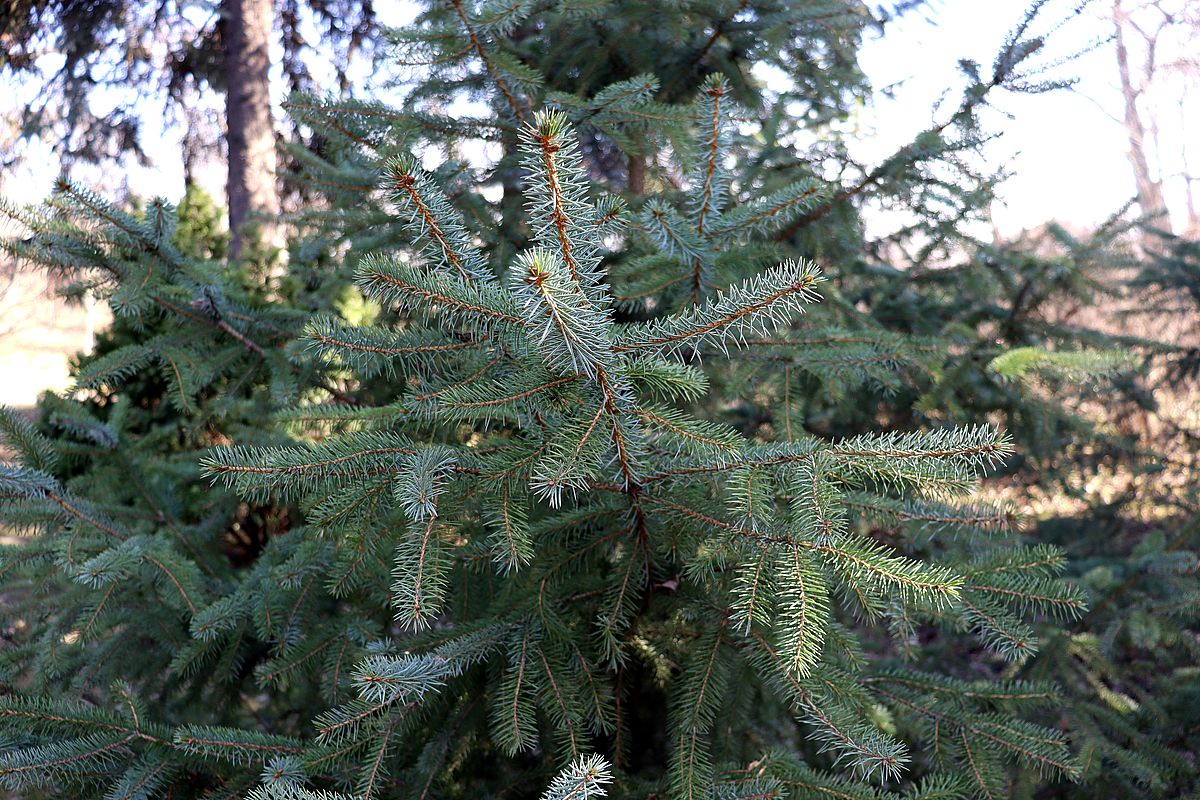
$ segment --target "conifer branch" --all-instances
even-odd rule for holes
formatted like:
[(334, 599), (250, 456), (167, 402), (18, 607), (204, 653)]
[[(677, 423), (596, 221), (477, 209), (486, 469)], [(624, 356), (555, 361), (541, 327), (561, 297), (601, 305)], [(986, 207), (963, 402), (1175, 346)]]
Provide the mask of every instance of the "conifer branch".
[(671, 782), (675, 796), (689, 800), (706, 796), (714, 782), (713, 769), (703, 738), (714, 722), (717, 710), (727, 677), (727, 670), (721, 657), (727, 620), (721, 619), (712, 635), (706, 637), (685, 672), (689, 679), (672, 710), (680, 735), (676, 744), (671, 773)]
[(777, 595), (777, 620), (775, 626), (780, 632), (780, 651), (790, 670), (800, 677), (806, 677), (820, 660), (829, 614), (828, 594), (824, 576), (807, 554), (801, 552), (801, 548), (794, 546), (783, 560), (778, 576), (779, 588)]
[(382, 474), (399, 474), (401, 457), (416, 455), (417, 450), (407, 438), (370, 432), (349, 435), (324, 445), (311, 448), (274, 448), (251, 451), (240, 448), (216, 449), (202, 460), (201, 465), (206, 475), (253, 497), (268, 497), (272, 491), (280, 491), (285, 496), (299, 494), (332, 482)]
[(579, 288), (577, 275), (572, 271), (569, 275), (563, 273), (564, 262), (554, 252), (541, 248), (534, 248), (520, 255), (512, 277), (514, 293), (523, 298), (524, 324), (543, 351), (548, 367), (559, 372), (581, 373), (598, 380), (599, 372), (612, 368), (612, 357), (606, 334), (611, 322), (607, 316), (596, 309)]
[(723, 76), (715, 75), (709, 77), (702, 91), (705, 101), (702, 107), (706, 112), (703, 120), (706, 124), (704, 139), (704, 154), (701, 177), (699, 181), (700, 191), (696, 219), (696, 229), (701, 235), (705, 235), (707, 218), (720, 213), (726, 189), (724, 169), (720, 161), (728, 144), (726, 113), (722, 106), (722, 100), (730, 91), (729, 83)]
[(407, 370), (415, 372), (428, 368), (428, 357), (441, 358), (465, 351), (476, 350), (484, 346), (484, 342), (473, 339), (455, 339), (437, 334), (397, 332), (384, 328), (369, 326), (345, 326), (325, 316), (310, 321), (303, 332), (311, 349), (331, 358), (339, 358), (366, 378), (385, 371), (389, 375), (394, 372), (394, 363), (399, 362)]
[(1047, 729), (1032, 728), (1017, 729), (987, 721), (975, 721), (969, 717), (965, 719), (960, 715), (953, 715), (919, 703), (897, 693), (876, 686), (874, 692), (917, 715), (926, 717), (958, 733), (960, 738), (969, 741), (968, 736), (979, 742), (987, 742), (1008, 755), (1057, 772), (1069, 777), (1077, 776), (1079, 768), (1071, 759), (1064, 739)]
[[(641, 215), (641, 224), (646, 233), (650, 235), (661, 251), (672, 256), (677, 256), (690, 265), (694, 262), (709, 263), (713, 257), (707, 242), (690, 227), (679, 213), (668, 205), (657, 199), (652, 199), (646, 203)], [(653, 289), (631, 297), (645, 296), (657, 293), (669, 285), (687, 279), (691, 275), (685, 274), (673, 278)]]
[(492, 506), (487, 513), (487, 520), (494, 529), (493, 542), (493, 560), (502, 573), (506, 574), (530, 563), (534, 553), (529, 531), (528, 512), (524, 504), (512, 497), (512, 491), (508, 481), (501, 481), (498, 504)]
[(513, 91), (498, 69), (485, 48), (482, 40), (475, 30), (463, 4), (463, 0), (450, 0), (452, 6), (459, 19), (472, 47), (487, 71), (493, 83), (500, 92), (517, 119), (524, 122), (527, 117), (525, 110)]
[[(576, 224), (567, 209), (578, 214), (582, 209), (578, 198), (568, 196), (567, 192), (575, 188), (569, 184), (564, 185), (564, 180), (571, 181), (578, 169), (574, 162), (578, 160), (573, 142), (566, 138), (565, 115), (559, 113), (539, 114), (526, 135), (530, 146), (536, 153), (540, 174), (545, 182), (546, 204), (552, 233), (552, 238), (557, 244), (558, 250), (572, 281), (579, 284), (585, 274), (593, 268), (579, 265), (576, 257), (577, 245), (572, 234)], [(567, 159), (567, 171), (560, 170), (560, 161)]]
[(405, 627), (416, 629), (427, 627), (440, 608), (445, 589), (445, 573), (449, 567), (439, 539), (439, 522), (435, 514), (426, 519), (414, 521), (397, 550), (396, 565), (393, 571), (393, 604), (396, 608), (396, 620)]
[(191, 754), (239, 764), (244, 764), (259, 760), (266, 754), (300, 754), (304, 752), (302, 744), (295, 739), (224, 727), (185, 725), (176, 730), (173, 741), (176, 746)]
[(747, 239), (753, 234), (766, 232), (787, 222), (793, 215), (810, 210), (828, 196), (828, 189), (822, 184), (812, 180), (803, 180), (790, 185), (757, 200), (737, 206), (722, 213), (709, 227), (707, 233), (710, 238), (732, 236), (742, 240)]
[(725, 349), (751, 332), (766, 330), (769, 325), (780, 325), (818, 299), (814, 287), (820, 279), (817, 269), (811, 264), (790, 262), (758, 276), (745, 287), (734, 287), (710, 303), (658, 321), (630, 326), (619, 335), (614, 350), (620, 352), (651, 350), (665, 354), (676, 353), (685, 348), (697, 351), (703, 346), (712, 345)]
[(13, 450), (27, 468), (36, 472), (48, 474), (53, 470), (57, 459), (49, 441), (41, 434), (35, 430), (29, 419), (10, 407), (0, 405), (0, 443)]
[(382, 732), (376, 734), (376, 739), (373, 745), (374, 754), (372, 758), (364, 767), (364, 771), (359, 782), (358, 793), (363, 800), (371, 800), (376, 794), (376, 789), (386, 774), (384, 766), (395, 729), (395, 722), (390, 722), (383, 726)]
[(770, 550), (764, 543), (751, 552), (749, 558), (740, 565), (735, 577), (734, 596), (730, 617), (737, 630), (744, 634), (749, 632), (753, 626), (768, 627), (772, 620), (772, 602), (776, 589), (772, 566)]
[(386, 166), (392, 187), (391, 197), (398, 207), (410, 213), (410, 225), (429, 243), (424, 252), (443, 265), (453, 268), (457, 277), (469, 285), (477, 281), (488, 283), (493, 281), (481, 255), (468, 238), (460, 216), (454, 212), (444, 194), (418, 165), (412, 156), (405, 155), (392, 159)]
[[(702, 89), (700, 111), (705, 128), (700, 173), (695, 181), (699, 188), (699, 196), (693, 216), (697, 233), (702, 237), (707, 235), (706, 225), (721, 213), (727, 191), (728, 175), (723, 161), (728, 148), (730, 135), (728, 113), (723, 107), (723, 99), (730, 93), (730, 87), (723, 75), (711, 75), (706, 81)], [(697, 302), (706, 295), (708, 262), (703, 251), (697, 251), (691, 258), (691, 285), (689, 297)]]
[(531, 639), (533, 632), (529, 625), (523, 625), (519, 636), (512, 639), (508, 663), (499, 690), (499, 702), (493, 707), (492, 726), (498, 743), (510, 756), (531, 748), (536, 745), (537, 735), (531, 695), (534, 689), (529, 678), (531, 651), (539, 645)]
[(586, 757), (581, 756), (574, 760), (570, 766), (557, 775), (546, 791), (541, 795), (541, 800), (590, 800), (606, 795), (605, 786), (612, 781), (609, 764), (599, 754)]
[(686, 447), (714, 454), (738, 452), (742, 444), (741, 437), (730, 429), (700, 420), (695, 420), (666, 407), (639, 408), (634, 412), (653, 427), (658, 428), (665, 432), (664, 439), (675, 441), (676, 452), (681, 451)]
[(860, 726), (856, 728), (836, 718), (817, 701), (807, 687), (786, 668), (784, 661), (760, 631), (752, 629), (750, 633), (751, 640), (765, 658), (768, 674), (782, 677), (782, 688), (791, 694), (803, 718), (814, 725), (813, 738), (821, 744), (822, 748), (836, 753), (838, 763), (849, 759), (858, 771), (868, 774), (879, 772), (885, 777), (896, 776), (908, 757), (906, 748), (899, 742)]
[(369, 295), (397, 305), (404, 310), (429, 314), (440, 313), (451, 320), (475, 326), (482, 331), (489, 331), (497, 322), (520, 328), (524, 323), (509, 298), (494, 288), (474, 285), (453, 276), (436, 274), (392, 260), (369, 257), (358, 268), (357, 277), (360, 288)]
[(543, 649), (537, 649), (537, 654), (552, 697), (554, 701), (552, 708), (557, 721), (565, 731), (570, 757), (574, 759), (578, 758), (580, 745), (577, 740), (576, 725), (575, 719), (567, 700), (564, 696), (563, 692), (554, 676), (554, 669), (551, 665)]
[(99, 735), (64, 741), (57, 744), (12, 750), (0, 754), (0, 784), (13, 791), (28, 787), (39, 787), (51, 785), (57, 779), (68, 774), (111, 763), (120, 757), (127, 757), (130, 752), (128, 745), (137, 738), (136, 733), (115, 739)]

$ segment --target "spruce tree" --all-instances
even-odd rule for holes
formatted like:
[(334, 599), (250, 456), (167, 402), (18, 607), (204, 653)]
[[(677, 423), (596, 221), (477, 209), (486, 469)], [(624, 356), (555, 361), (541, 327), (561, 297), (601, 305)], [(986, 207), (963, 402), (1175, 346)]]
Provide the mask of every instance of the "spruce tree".
[[(966, 64), (972, 83), (954, 115), (848, 186), (826, 183), (814, 163), (775, 143), (805, 124), (763, 104), (748, 69), (777, 43), (811, 55), (831, 79), (807, 84), (817, 125), (841, 113), (859, 79), (851, 55), (863, 22), (857, 6), (825, 3), (449, 2), (396, 36), (404, 60), (425, 70), (404, 108), (295, 96), (290, 110), (323, 138), (320, 152), (293, 148), (304, 179), (327, 197), (296, 217), (288, 281), (273, 295), (176, 237), (176, 211), (162, 201), (130, 214), (64, 181), (46, 210), (9, 210), (30, 234), (5, 243), (13, 255), (66, 276), (110, 301), (128, 338), (79, 366), (73, 399), (47, 398), (36, 424), (8, 411), (0, 430), (15, 459), (0, 471), (5, 520), (26, 532), (4, 559), (13, 644), (1, 657), (12, 691), (0, 703), (6, 737), (0, 781), (13, 790), (85, 797), (387, 798), (392, 797), (994, 797), (1079, 777), (1083, 762), (1049, 711), (1062, 700), (1055, 674), (1023, 676), (1043, 636), (1082, 622), (1084, 594), (1062, 579), (1062, 550), (1021, 541), (1012, 509), (970, 498), (980, 479), (1012, 456), (1011, 438), (984, 420), (1045, 404), (1021, 376), (1108, 373), (1126, 363), (1071, 332), (1014, 327), (1001, 347), (985, 333), (997, 282), (983, 282), (984, 322), (938, 287), (867, 261), (853, 203), (872, 193), (922, 204), (919, 230), (945, 243), (989, 189), (982, 177), (937, 208), (915, 191), (981, 139), (975, 115), (991, 91), (1029, 86), (1035, 9), (1007, 41), (990, 74)], [(563, 43), (581, 28), (610, 32), (596, 49), (628, 56), (563, 63)], [(466, 141), (498, 143), (496, 168), (478, 170), (455, 157)], [(494, 115), (451, 118), (438, 110), (464, 92), (483, 98)], [(638, 73), (648, 40), (660, 43), (664, 74)], [(972, 382), (997, 387), (994, 406), (969, 405)], [(986, 252), (958, 274), (985, 273)]]
[[(1045, 521), (1033, 533), (1043, 541), (1063, 547), (1070, 556), (1069, 571), (1089, 596), (1089, 611), (1072, 626), (1046, 632), (1041, 652), (1021, 666), (1023, 676), (1055, 682), (1063, 688), (1061, 717), (1080, 751), (1084, 783), (1063, 796), (1084, 797), (1102, 780), (1106, 796), (1125, 798), (1187, 796), (1196, 789), (1197, 720), (1200, 707), (1194, 672), (1198, 616), (1197, 545), (1195, 434), (1172, 403), (1186, 410), (1194, 392), (1196, 357), (1194, 333), (1197, 242), (1163, 233), (1154, 221), (1135, 221), (1127, 244), (1142, 257), (1119, 256), (1113, 261), (1127, 289), (1120, 319), (1122, 329), (1163, 331), (1153, 348), (1154, 391), (1117, 381), (1118, 392), (1106, 394), (1106, 427), (1119, 429), (1097, 440), (1092, 452), (1071, 461), (1092, 475), (1103, 465), (1131, 478), (1119, 495), (1084, 513)], [(1154, 413), (1148, 432), (1133, 440), (1120, 432), (1120, 422), (1135, 424)], [(1137, 339), (1116, 336), (1136, 349)]]

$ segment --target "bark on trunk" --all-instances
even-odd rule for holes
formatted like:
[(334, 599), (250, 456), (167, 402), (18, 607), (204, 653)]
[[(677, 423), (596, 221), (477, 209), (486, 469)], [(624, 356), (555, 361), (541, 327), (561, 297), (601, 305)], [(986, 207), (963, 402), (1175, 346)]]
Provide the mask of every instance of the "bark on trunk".
[(1193, 185), (1197, 179), (1191, 178), (1190, 175), (1185, 173), (1186, 200), (1187, 204), (1187, 228), (1183, 234), (1191, 239), (1200, 236), (1200, 208), (1197, 207)]
[(634, 155), (629, 157), (628, 164), (628, 174), (627, 189), (632, 195), (641, 196), (645, 194), (646, 163), (645, 157)]
[(1129, 56), (1125, 40), (1125, 28), (1129, 23), (1120, 1), (1114, 3), (1113, 14), (1117, 62), (1124, 101), (1124, 122), (1129, 142), (1129, 159), (1135, 175), (1138, 203), (1143, 213), (1156, 216), (1156, 224), (1170, 229), (1170, 221), (1167, 215), (1162, 183), (1152, 173), (1145, 150), (1146, 131), (1136, 104), (1142, 87), (1135, 87), (1130, 73)]
[(278, 246), (278, 219), (280, 206), (275, 184), (276, 172), (275, 142), (269, 91), (270, 43), (273, 26), (273, 0), (224, 0), (226, 17), (225, 58), (228, 171), (227, 190), (231, 238), (230, 257), (233, 261), (257, 252), (257, 245)]
[[(1197, 205), (1194, 186), (1200, 179), (1193, 176), (1188, 156), (1188, 149), (1186, 145), (1181, 149), (1182, 171), (1182, 177), (1185, 189), (1187, 222), (1186, 220), (1186, 228), (1183, 232), (1184, 237), (1193, 238), (1200, 237), (1200, 209)], [(1186, 130), (1186, 119), (1181, 120), (1182, 127)]]

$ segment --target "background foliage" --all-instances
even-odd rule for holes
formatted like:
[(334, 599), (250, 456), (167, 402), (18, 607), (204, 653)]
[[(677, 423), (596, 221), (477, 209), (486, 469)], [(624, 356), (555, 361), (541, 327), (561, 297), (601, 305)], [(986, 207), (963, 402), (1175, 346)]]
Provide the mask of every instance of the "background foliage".
[[(1180, 796), (1196, 789), (1196, 511), (1189, 487), (1159, 499), (1154, 476), (1190, 474), (1174, 446), (1186, 430), (1155, 439), (1131, 427), (1157, 400), (1148, 387), (1192, 380), (1196, 354), (1186, 346), (1117, 332), (1106, 315), (1115, 303), (1153, 289), (1194, 312), (1195, 243), (1166, 236), (1150, 251), (1126, 212), (1085, 237), (1050, 226), (1038, 242), (982, 242), (971, 235), (994, 189), (969, 156), (987, 136), (977, 115), (1001, 93), (1061, 87), (1037, 62), (1043, 33), (1058, 24), (1035, 5), (991, 65), (961, 64), (970, 86), (930, 128), (877, 166), (850, 164), (835, 125), (868, 90), (854, 57), (869, 12), (857, 3), (738, 2), (453, 3), (392, 34), (399, 57), (422, 74), (402, 108), (295, 94), (287, 108), (320, 142), (289, 145), (297, 182), (315, 197), (292, 218), (288, 273), (272, 285), (223, 260), (226, 245), (204, 198), (121, 209), (64, 180), (46, 208), (6, 210), (25, 232), (4, 244), (12, 255), (108, 300), (118, 318), (93, 355), (78, 359), (72, 395), (45, 397), (34, 421), (6, 412), (0, 423), (12, 459), (0, 473), (5, 522), (21, 533), (4, 555), (6, 632), (0, 782), (28, 796), (313, 798), (443, 796), (899, 797)], [(1010, 501), (1076, 488), (1115, 470), (1139, 477), (1138, 502), (1176, 505), (1149, 524), (1132, 519), (1128, 502), (1023, 520)], [(859, 212), (868, 200), (905, 212), (911, 223), (883, 240), (871, 238)], [(771, 97), (750, 72), (759, 62), (786, 68), (794, 87)], [(499, 155), (483, 167), (460, 154), (481, 140)], [(463, 95), (475, 99), (478, 115), (445, 113)]]

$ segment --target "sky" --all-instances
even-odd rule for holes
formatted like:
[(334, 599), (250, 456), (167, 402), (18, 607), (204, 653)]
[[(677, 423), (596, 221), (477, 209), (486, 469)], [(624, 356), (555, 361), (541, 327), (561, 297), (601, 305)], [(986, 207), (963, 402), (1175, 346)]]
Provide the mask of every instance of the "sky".
[[(1122, 122), (1111, 115), (1123, 108), (1113, 50), (1107, 43), (1048, 73), (1052, 77), (1078, 79), (1074, 88), (1041, 95), (997, 94), (996, 107), (985, 115), (985, 128), (1000, 134), (985, 150), (986, 165), (1005, 168), (1013, 175), (1002, 185), (993, 215), (997, 228), (1007, 236), (1051, 219), (1085, 227), (1102, 222), (1134, 194), (1134, 181), (1127, 159), (1128, 144)], [(959, 58), (972, 58), (986, 69), (1010, 30), (1020, 21), (1028, 4), (1020, 0), (945, 0), (933, 4), (928, 15), (913, 14), (894, 23), (883, 36), (870, 41), (861, 53), (862, 66), (876, 88), (899, 81), (893, 99), (877, 98), (863, 123), (872, 134), (858, 143), (858, 155), (876, 163), (933, 121), (942, 119), (954, 106), (939, 114), (930, 111), (954, 79)], [(1103, 16), (1110, 8), (1107, 4), (1075, 18), (1049, 38), (1047, 54), (1054, 57), (1072, 53), (1109, 34), (1112, 26)], [(948, 95), (947, 106), (957, 101), (957, 95)]]
[[(1058, 90), (1048, 95), (996, 95), (997, 109), (986, 114), (985, 127), (1001, 134), (985, 148), (987, 166), (1008, 168), (1012, 175), (999, 190), (1000, 204), (992, 210), (996, 225), (1006, 235), (1055, 219), (1085, 226), (1103, 220), (1128, 199), (1134, 187), (1125, 152), (1127, 147), (1123, 127), (1103, 111), (1120, 107), (1121, 98), (1115, 80), (1117, 70), (1107, 47), (1053, 72), (1057, 75), (1078, 77), (1078, 85), (1071, 91)], [(870, 41), (861, 54), (862, 67), (877, 89), (891, 80), (900, 83), (891, 99), (877, 99), (865, 125), (875, 134), (860, 142), (859, 155), (875, 163), (928, 125), (953, 110), (957, 95), (947, 95), (941, 115), (932, 110), (956, 75), (958, 59), (971, 58), (987, 66), (1025, 10), (1026, 3), (1015, 0), (948, 0), (936, 4), (929, 15), (913, 15), (898, 21), (883, 36)], [(1062, 30), (1050, 46), (1056, 53), (1073, 51), (1098, 34), (1097, 25), (1076, 25)]]
[[(1012, 175), (999, 191), (1002, 202), (993, 209), (994, 224), (1004, 236), (1053, 220), (1084, 227), (1100, 222), (1122, 206), (1133, 195), (1134, 183), (1126, 157), (1127, 141), (1118, 114), (1122, 106), (1112, 45), (1104, 44), (1050, 73), (1056, 77), (1077, 77), (1075, 89), (1037, 96), (999, 96), (998, 109), (987, 118), (988, 128), (1001, 134), (984, 151), (987, 166), (1008, 168)], [(891, 98), (877, 96), (856, 121), (864, 135), (853, 145), (853, 155), (869, 163), (878, 162), (939, 117), (934, 107), (943, 96), (949, 106), (957, 101), (955, 93), (945, 94), (956, 83), (958, 59), (971, 58), (987, 66), (1027, 7), (1027, 0), (933, 0), (924, 12), (912, 13), (891, 24), (883, 36), (871, 36), (861, 51), (861, 64), (875, 88), (895, 86)], [(178, 135), (164, 130), (151, 113), (146, 120), (145, 137), (153, 163), (149, 168), (129, 163), (95, 174), (107, 184), (126, 185), (137, 194), (179, 198), (183, 189), (183, 171), (177, 151)], [(48, 191), (58, 168), (47, 148), (35, 148), (24, 166), (4, 180), (0, 190), (10, 200), (34, 202)], [(1065, 56), (1110, 33), (1111, 26), (1105, 18), (1110, 5), (1094, 5), (1049, 38), (1048, 57)], [(376, 5), (385, 22), (401, 25), (413, 12), (406, 0), (384, 0)], [(201, 179), (216, 196), (223, 194), (222, 172), (214, 167)], [(1180, 186), (1168, 186), (1168, 199), (1174, 210), (1181, 208)], [(1050, 21), (1070, 6), (1051, 3)]]

